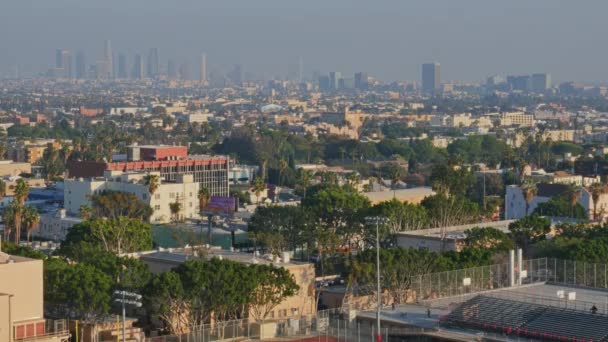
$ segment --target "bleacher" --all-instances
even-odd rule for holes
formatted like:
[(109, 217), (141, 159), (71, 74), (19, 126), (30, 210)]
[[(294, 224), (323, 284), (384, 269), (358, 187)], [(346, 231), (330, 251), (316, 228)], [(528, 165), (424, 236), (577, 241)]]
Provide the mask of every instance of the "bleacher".
[(479, 295), (459, 305), (448, 315), (442, 319), (444, 323), (478, 329), (498, 332), (502, 334), (550, 340), (584, 342), (608, 341), (608, 316), (588, 312), (542, 305), (485, 295)]

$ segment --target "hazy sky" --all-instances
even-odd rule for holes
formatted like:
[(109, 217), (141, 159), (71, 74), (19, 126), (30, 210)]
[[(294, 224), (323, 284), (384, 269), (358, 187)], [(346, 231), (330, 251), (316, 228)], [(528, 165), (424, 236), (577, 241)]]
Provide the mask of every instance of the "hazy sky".
[(22, 72), (45, 70), (54, 63), (54, 51), (58, 48), (82, 49), (86, 52), (88, 64), (102, 57), (103, 39), (111, 39), (114, 52), (141, 53), (145, 55), (150, 47), (158, 47), (162, 65), (170, 58), (180, 61), (188, 59), (194, 72), (196, 59), (201, 52), (208, 53), (209, 69), (225, 69), (236, 63), (243, 64), (243, 70), (266, 76), (285, 75), (290, 64), (296, 64), (299, 56), (303, 58), (305, 72), (338, 70), (347, 73), (366, 71), (384, 80), (420, 79), (420, 64), (429, 60), (442, 63), (442, 79), (478, 81), (492, 74), (550, 72), (555, 80), (608, 81), (608, 46), (606, 38), (608, 31), (608, 1), (604, 0), (348, 0), (11, 0), (0, 0), (0, 75), (6, 75), (17, 64)]

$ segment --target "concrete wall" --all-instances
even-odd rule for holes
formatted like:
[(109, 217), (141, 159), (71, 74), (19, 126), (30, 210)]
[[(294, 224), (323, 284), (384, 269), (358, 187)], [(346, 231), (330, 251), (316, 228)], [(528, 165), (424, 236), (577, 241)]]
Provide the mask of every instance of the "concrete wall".
[(0, 341), (9, 341), (10, 333), (10, 328), (9, 321), (10, 317), (9, 310), (9, 296), (6, 294), (0, 294)]
[(43, 319), (43, 264), (42, 260), (38, 260), (15, 257), (11, 257), (17, 260), (17, 262), (0, 264), (0, 293), (11, 294), (15, 297), (12, 298), (12, 320), (15, 322), (26, 320), (39, 319)]

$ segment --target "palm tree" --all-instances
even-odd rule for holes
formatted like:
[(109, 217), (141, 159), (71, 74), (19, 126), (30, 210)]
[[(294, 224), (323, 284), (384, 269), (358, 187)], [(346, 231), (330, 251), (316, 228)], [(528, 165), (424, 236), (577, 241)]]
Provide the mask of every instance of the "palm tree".
[(263, 180), (259, 177), (257, 177), (256, 179), (255, 177), (253, 184), (252, 191), (256, 194), (257, 204), (259, 204), (260, 200), (260, 196), (263, 191), (266, 190), (266, 185)]
[(179, 203), (176, 199), (176, 202), (173, 202), (169, 204), (170, 210), (174, 221), (177, 221), (179, 217), (179, 213), (181, 210), (181, 203)]
[(21, 206), (23, 206), (28, 196), (29, 192), (29, 184), (23, 179), (21, 178), (17, 180), (14, 190), (14, 201), (18, 203)]
[(570, 205), (570, 217), (574, 218), (575, 210), (576, 205), (581, 196), (581, 188), (575, 185), (570, 185), (567, 190), (566, 192)]
[(144, 177), (144, 184), (148, 186), (148, 190), (150, 194), (154, 194), (159, 187), (160, 185), (160, 178), (158, 175), (154, 174), (149, 174)]
[(0, 179), (0, 201), (6, 196), (6, 192), (7, 188), (6, 183), (5, 184), (4, 180)]
[(396, 187), (400, 181), (401, 179), (401, 170), (399, 169), (395, 169), (391, 175), (391, 185), (393, 189), (394, 194), (394, 198), (396, 198)]
[(593, 219), (597, 221), (598, 217), (597, 206), (601, 196), (604, 192), (604, 187), (605, 186), (600, 183), (595, 183), (591, 185), (590, 190), (594, 205), (593, 210)]
[(529, 211), (529, 207), (532, 200), (533, 200), (537, 193), (537, 187), (535, 183), (533, 182), (527, 181), (522, 184), (521, 188), (522, 192), (526, 205), (525, 215), (523, 216), (527, 216)]
[(26, 230), (27, 234), (27, 241), (30, 241), (31, 232), (36, 228), (40, 222), (40, 216), (38, 212), (35, 207), (29, 205), (24, 207), (23, 212), (23, 224)]
[(201, 187), (198, 193), (199, 203), (199, 211), (201, 212), (206, 208), (208, 204), (210, 199), (210, 195), (209, 190), (205, 187)]
[(284, 175), (284, 171), (288, 168), (289, 165), (287, 160), (283, 158), (279, 161), (279, 186), (282, 185), (282, 179)]
[(261, 154), (259, 158), (260, 164), (260, 176), (262, 177), (262, 181), (266, 179), (266, 166), (267, 168), (268, 159), (265, 154)]
[(298, 168), (297, 178), (298, 184), (302, 189), (303, 191), (303, 195), (304, 199), (306, 196), (308, 186), (309, 187), (311, 179), (312, 179), (313, 175), (311, 171), (301, 168), (299, 170)]
[(4, 238), (7, 242), (8, 241), (12, 232), (12, 230), (15, 224), (15, 213), (14, 206), (11, 205), (3, 211), (3, 220), (5, 225), (5, 229), (4, 234), (5, 234)]

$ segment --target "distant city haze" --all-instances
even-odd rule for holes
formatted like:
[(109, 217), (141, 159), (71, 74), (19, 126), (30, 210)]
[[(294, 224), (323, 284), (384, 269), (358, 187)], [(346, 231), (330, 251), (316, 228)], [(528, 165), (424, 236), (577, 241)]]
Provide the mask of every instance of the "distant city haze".
[(304, 0), (299, 1), (285, 0), (97, 0), (93, 1), (71, 0), (2, 0), (0, 6), (0, 76), (10, 76), (17, 67), (21, 76), (29, 76), (43, 73), (55, 64), (56, 49), (70, 49), (74, 55), (82, 49), (89, 64), (104, 58), (104, 40), (111, 40), (115, 64), (119, 53), (126, 54), (130, 70), (136, 53), (148, 58), (150, 49), (157, 48), (159, 64), (165, 73), (169, 59), (188, 64), (195, 74), (203, 53), (207, 55), (208, 72), (227, 72), (236, 64), (242, 65), (243, 73), (258, 79), (285, 78), (294, 67), (299, 70), (301, 58), (304, 78), (310, 79), (314, 71), (351, 73), (362, 71), (385, 81), (402, 80), (421, 80), (421, 63), (440, 62), (442, 80), (480, 81), (493, 74), (526, 74), (538, 72), (550, 72), (555, 81), (603, 82), (608, 80), (608, 45), (606, 41), (608, 0), (569, 1), (551, 0)]

